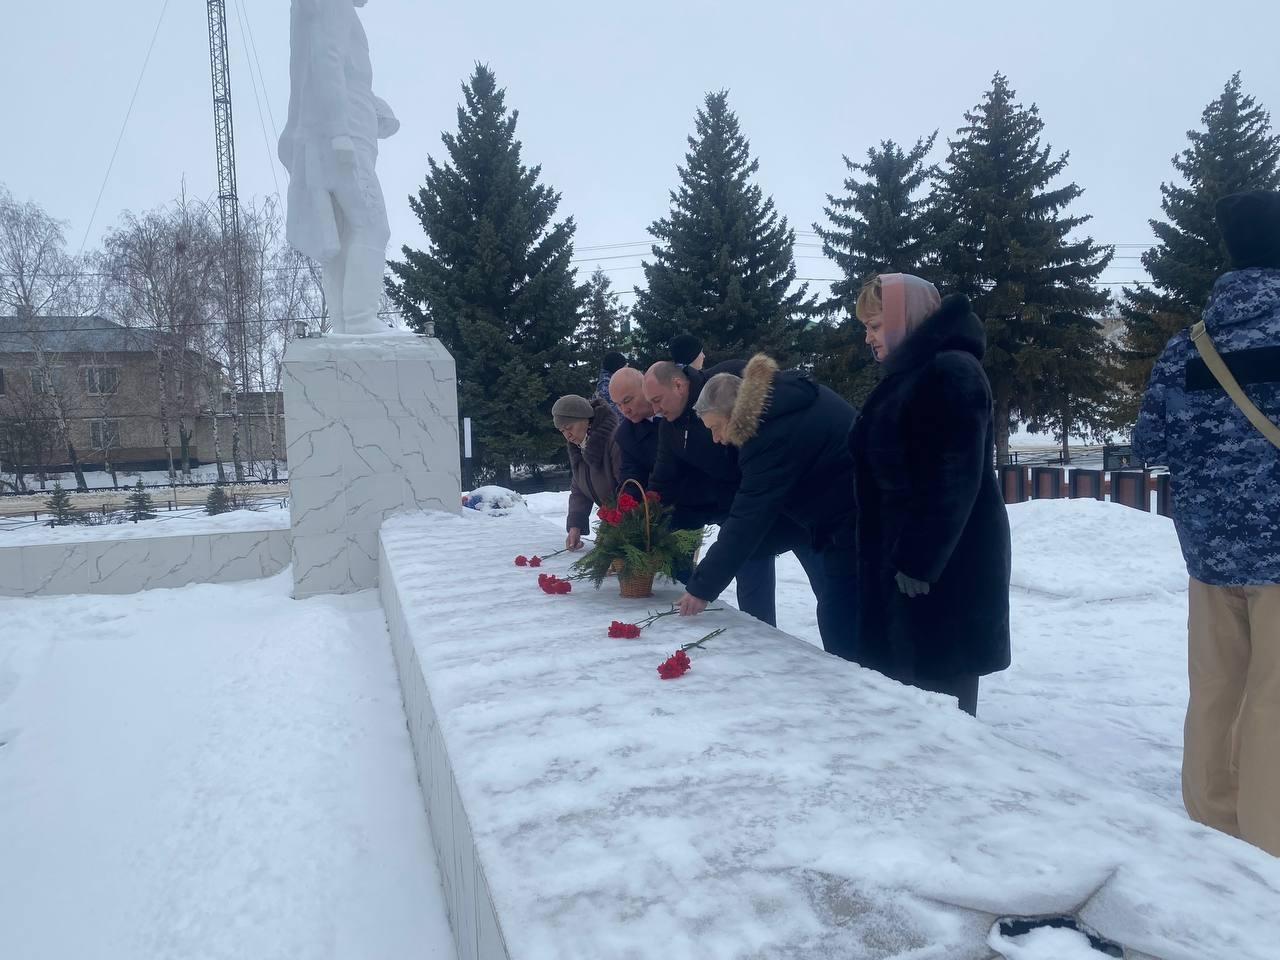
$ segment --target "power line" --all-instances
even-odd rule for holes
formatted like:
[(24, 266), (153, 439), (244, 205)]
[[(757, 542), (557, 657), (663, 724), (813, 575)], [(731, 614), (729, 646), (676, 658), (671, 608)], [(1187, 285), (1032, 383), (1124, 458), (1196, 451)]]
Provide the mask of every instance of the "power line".
[(245, 3), (244, 18), (244, 25), (248, 35), (250, 45), (257, 68), (262, 87), (263, 100), (266, 105), (268, 117), (270, 121), (273, 135), (278, 142), (279, 136), (279, 130), (275, 120), (271, 104), (269, 92), (258, 54), (250, 16)]
[(108, 182), (147, 68), (170, 0), (164, 0), (158, 19), (131, 97), (105, 174), (78, 252), (77, 257), (82, 254)]
[[(272, 151), (266, 128), (266, 122), (262, 105), (259, 95), (259, 81), (255, 73), (246, 35), (245, 23), (242, 13), (240, 0), (235, 0), (234, 5), (238, 24), (240, 28), (241, 41), (255, 99), (264, 145), (268, 158), (268, 165), (272, 176), (276, 197), (280, 198), (280, 190), (276, 170), (276, 158)], [(265, 78), (263, 82), (265, 88)]]

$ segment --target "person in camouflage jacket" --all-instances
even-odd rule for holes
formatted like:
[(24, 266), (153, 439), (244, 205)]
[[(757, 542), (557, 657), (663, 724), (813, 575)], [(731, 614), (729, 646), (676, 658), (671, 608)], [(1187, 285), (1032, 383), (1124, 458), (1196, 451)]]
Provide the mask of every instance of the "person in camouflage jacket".
[[(1173, 337), (1155, 366), (1133, 437), (1134, 453), (1146, 463), (1167, 465), (1171, 475), (1174, 520), (1190, 576), (1189, 656), (1190, 698), (1185, 731), (1183, 789), (1187, 810), (1195, 820), (1240, 837), (1280, 857), (1280, 616), (1280, 450), (1250, 422), (1205, 364), (1187, 330)], [(1249, 398), (1272, 422), (1280, 422), (1280, 193), (1255, 192), (1228, 196), (1220, 200), (1216, 216), (1235, 269), (1218, 278), (1203, 317), (1207, 335)], [(1238, 784), (1231, 769), (1238, 762)]]

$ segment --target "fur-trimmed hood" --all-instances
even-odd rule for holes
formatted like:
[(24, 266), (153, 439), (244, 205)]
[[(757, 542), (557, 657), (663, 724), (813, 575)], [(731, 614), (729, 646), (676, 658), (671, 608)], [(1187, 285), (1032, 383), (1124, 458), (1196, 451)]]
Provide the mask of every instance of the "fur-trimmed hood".
[(725, 432), (725, 439), (730, 445), (740, 448), (757, 436), (762, 425), (770, 420), (806, 409), (816, 402), (818, 395), (817, 387), (807, 375), (793, 371), (780, 371), (777, 362), (765, 354), (761, 353), (754, 356), (745, 367), (739, 392)]

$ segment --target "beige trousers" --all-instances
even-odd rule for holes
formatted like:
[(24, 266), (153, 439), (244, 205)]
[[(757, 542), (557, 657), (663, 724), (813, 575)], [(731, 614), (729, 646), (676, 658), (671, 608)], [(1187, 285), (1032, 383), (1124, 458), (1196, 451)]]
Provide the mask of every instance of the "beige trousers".
[(1189, 603), (1189, 663), (1190, 697), (1184, 732), (1183, 790), (1185, 807), (1192, 819), (1239, 838), (1280, 857), (1280, 584), (1237, 588), (1211, 586), (1191, 579)]

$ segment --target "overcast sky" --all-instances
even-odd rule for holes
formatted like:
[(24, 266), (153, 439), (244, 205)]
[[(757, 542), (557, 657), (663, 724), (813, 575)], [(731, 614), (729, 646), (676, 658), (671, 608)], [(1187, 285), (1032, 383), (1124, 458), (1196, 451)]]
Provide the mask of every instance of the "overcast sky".
[[(939, 128), (939, 152), (998, 70), (1006, 74), (1023, 102), (1040, 105), (1048, 142), (1071, 153), (1068, 175), (1086, 189), (1076, 211), (1092, 214), (1094, 239), (1123, 245), (1108, 280), (1131, 280), (1142, 275), (1136, 257), (1151, 237), (1147, 220), (1159, 213), (1159, 185), (1201, 111), (1238, 69), (1246, 87), (1273, 111), (1280, 111), (1280, 5), (1270, 0), (1182, 0), (862, 3), (657, 0), (630, 3), (491, 0), (487, 3), (373, 0), (360, 12), (371, 41), (377, 92), (392, 104), (403, 124), (399, 135), (383, 143), (379, 167), (394, 232), (389, 256), (424, 239), (405, 199), (422, 184), (428, 155), (442, 157), (441, 130), (454, 129), (461, 84), (478, 60), (490, 64), (516, 110), (526, 163), (542, 165), (544, 180), (562, 193), (561, 215), (574, 216), (583, 275), (600, 262), (621, 289), (638, 283), (647, 225), (664, 213), (703, 93), (725, 87), (760, 163), (759, 182), (798, 232), (801, 276), (834, 277), (809, 231), (845, 174), (841, 154), (856, 156), (884, 137), (906, 143)], [(153, 208), (176, 196), (184, 177), (190, 194), (211, 199), (217, 191), (205, 2), (165, 0), (43, 0), (3, 5), (5, 49), (0, 59), (0, 178), (19, 199), (34, 199), (67, 223), (73, 252), (86, 234), (91, 249), (125, 209)], [(241, 199), (284, 191), (285, 173), (275, 160), (274, 138), (285, 117), (288, 93), (288, 0), (227, 0)], [(96, 217), (89, 220), (157, 22), (157, 39)]]

